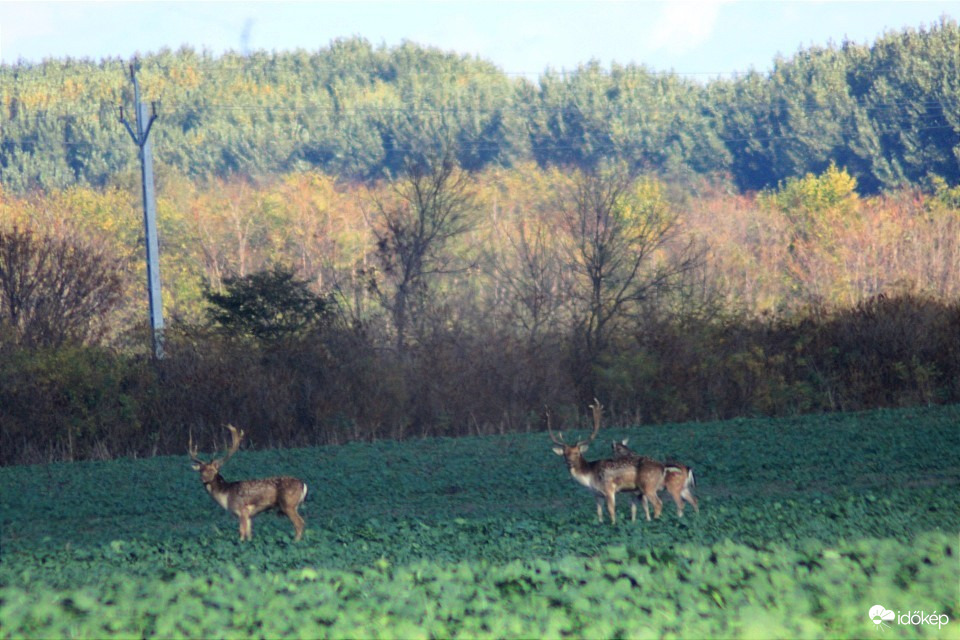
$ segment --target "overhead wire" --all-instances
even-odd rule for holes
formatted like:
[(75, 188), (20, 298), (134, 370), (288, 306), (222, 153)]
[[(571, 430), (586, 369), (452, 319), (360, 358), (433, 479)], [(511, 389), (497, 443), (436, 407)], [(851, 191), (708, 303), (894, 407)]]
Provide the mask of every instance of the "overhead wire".
[[(457, 148), (463, 153), (500, 151), (507, 153), (528, 151), (534, 154), (548, 152), (581, 151), (587, 148), (594, 151), (622, 151), (636, 145), (628, 141), (622, 143), (618, 142), (583, 144), (518, 144), (477, 142), (479, 143), (460, 143)], [(810, 134), (800, 133), (762, 136), (755, 135), (738, 137), (716, 137), (717, 141), (726, 144), (748, 142), (771, 142), (801, 139)], [(97, 146), (95, 141), (65, 141), (46, 141), (29, 145), (32, 151), (43, 150), (51, 150), (58, 147), (70, 147)], [(960, 134), (960, 128), (947, 124), (912, 127), (910, 132), (922, 132), (952, 130)], [(390, 151), (404, 153), (420, 151), (421, 147), (409, 145), (392, 145)], [(858, 127), (841, 126), (837, 130), (838, 135), (847, 135), (860, 132)], [(884, 131), (873, 131), (878, 134), (889, 133)]]
[[(327, 101), (319, 101), (288, 106), (213, 102), (191, 103), (179, 99), (174, 101), (156, 101), (167, 113), (188, 112), (192, 114), (205, 111), (235, 111), (306, 114), (326, 112), (342, 115), (389, 113), (430, 114), (494, 114), (510, 113), (531, 115), (567, 113), (580, 106), (573, 104), (508, 106), (446, 106), (406, 105), (391, 107), (358, 105), (348, 107), (336, 106)], [(828, 111), (849, 108), (871, 111), (893, 110), (906, 108), (917, 109), (958, 110), (960, 106), (933, 99), (922, 101), (903, 100), (876, 102), (862, 100), (837, 100), (828, 104), (813, 100), (798, 102), (779, 97), (764, 101), (729, 101), (713, 107), (709, 104), (681, 104), (692, 109), (705, 107), (714, 111), (729, 111), (731, 106), (740, 111), (799, 109), (805, 112)], [(664, 103), (652, 102), (637, 105), (610, 104), (580, 111), (594, 110), (606, 117), (615, 117), (634, 113), (657, 113), (665, 111), (675, 112), (678, 107), (676, 102)], [(102, 115), (118, 109), (119, 103), (115, 105), (105, 104), (96, 109), (56, 113), (41, 111), (34, 113), (18, 113), (7, 121), (22, 119), (26, 120), (73, 119), (85, 116)]]

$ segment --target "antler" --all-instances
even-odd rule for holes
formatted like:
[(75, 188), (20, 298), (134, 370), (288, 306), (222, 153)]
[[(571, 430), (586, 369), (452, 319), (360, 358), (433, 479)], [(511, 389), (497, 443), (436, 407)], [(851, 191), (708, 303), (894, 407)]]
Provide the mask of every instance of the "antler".
[(563, 440), (562, 436), (562, 432), (558, 432), (557, 436), (554, 436), (551, 426), (551, 413), (549, 407), (545, 407), (546, 418), (547, 424), (548, 432), (552, 441), (556, 444), (562, 446), (566, 446), (566, 444)]
[(601, 421), (603, 406), (595, 397), (594, 404), (590, 406), (593, 414), (594, 426), (592, 433), (587, 440), (583, 440), (578, 442), (577, 446), (581, 446), (587, 444), (592, 443), (597, 436), (599, 432)]
[(244, 431), (238, 429), (229, 423), (226, 428), (230, 430), (232, 440), (226, 456), (220, 461), (221, 466), (227, 462), (238, 450), (242, 439), (244, 436)]
[(204, 464), (206, 464), (198, 458), (198, 450), (192, 439), (192, 430), (189, 431), (188, 450), (188, 454), (193, 462)]
[[(593, 431), (587, 439), (578, 441), (574, 446), (579, 447), (592, 443), (598, 435), (600, 427), (603, 407), (595, 397), (594, 404), (590, 406), (593, 413), (594, 424)], [(551, 414), (548, 407), (545, 410), (548, 430), (551, 440), (556, 444), (563, 446), (569, 446), (564, 442), (561, 431), (555, 436), (551, 426)]]

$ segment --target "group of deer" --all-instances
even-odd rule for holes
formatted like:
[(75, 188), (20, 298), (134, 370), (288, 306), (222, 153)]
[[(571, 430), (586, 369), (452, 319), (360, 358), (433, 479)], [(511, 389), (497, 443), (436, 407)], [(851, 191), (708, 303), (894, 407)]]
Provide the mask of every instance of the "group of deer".
[(620, 492), (631, 492), (633, 499), (631, 503), (631, 520), (636, 521), (637, 499), (642, 500), (646, 520), (650, 520), (649, 505), (653, 504), (654, 518), (660, 518), (662, 507), (658, 494), (663, 488), (669, 492), (677, 506), (678, 518), (683, 516), (684, 500), (692, 505), (695, 511), (699, 512), (698, 503), (692, 492), (695, 482), (692, 468), (674, 461), (664, 463), (639, 454), (627, 447), (626, 440), (613, 443), (614, 458), (588, 461), (582, 456), (599, 433), (602, 415), (602, 406), (596, 399), (591, 407), (594, 424), (591, 436), (572, 445), (565, 443), (561, 432), (555, 435), (552, 429), (549, 410), (547, 414), (547, 425), (550, 436), (555, 445), (553, 451), (564, 458), (570, 474), (575, 480), (593, 493), (596, 501), (598, 519), (602, 524), (604, 501), (612, 524), (616, 524), (616, 494)]
[[(598, 519), (603, 522), (602, 505), (605, 500), (611, 523), (616, 523), (615, 501), (617, 492), (629, 491), (635, 496), (631, 504), (631, 519), (635, 521), (637, 496), (641, 497), (646, 517), (650, 521), (649, 504), (653, 505), (654, 517), (659, 518), (663, 506), (657, 493), (666, 488), (677, 504), (678, 516), (682, 517), (685, 499), (698, 511), (698, 504), (692, 493), (694, 478), (692, 469), (676, 462), (663, 463), (634, 452), (626, 446), (626, 440), (613, 443), (615, 458), (587, 462), (582, 455), (599, 433), (603, 407), (596, 401), (592, 407), (594, 428), (588, 439), (569, 445), (564, 442), (561, 434), (554, 435), (547, 412), (547, 425), (550, 436), (555, 444), (554, 452), (564, 457), (572, 477), (595, 494)], [(199, 472), (204, 487), (218, 504), (238, 517), (240, 540), (252, 539), (252, 518), (265, 510), (278, 509), (290, 519), (295, 529), (295, 540), (301, 540), (305, 524), (298, 511), (307, 494), (307, 485), (300, 479), (288, 476), (281, 476), (233, 482), (226, 481), (220, 474), (220, 469), (239, 449), (244, 433), (232, 425), (227, 425), (232, 437), (226, 456), (207, 462), (200, 460), (191, 435), (188, 446), (193, 469)]]

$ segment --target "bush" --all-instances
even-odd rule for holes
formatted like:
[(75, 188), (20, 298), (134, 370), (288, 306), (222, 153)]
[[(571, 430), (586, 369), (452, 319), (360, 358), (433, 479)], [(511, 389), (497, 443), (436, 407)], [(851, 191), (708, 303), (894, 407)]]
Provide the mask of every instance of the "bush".
[(600, 392), (605, 397), (620, 399), (618, 405), (653, 422), (734, 417), (748, 415), (782, 416), (819, 411), (844, 411), (960, 401), (960, 303), (949, 304), (913, 294), (894, 297), (879, 296), (849, 309), (810, 308), (805, 314), (754, 319), (730, 318), (720, 321), (648, 322), (603, 365)]
[(80, 346), (33, 349), (7, 347), (0, 349), (0, 463), (68, 459), (106, 458), (138, 452), (131, 446), (142, 441), (143, 434), (139, 420), (141, 388), (136, 383), (138, 377), (136, 361), (121, 357), (106, 349)]
[(279, 266), (269, 270), (261, 271), (240, 277), (230, 277), (223, 279), (226, 291), (222, 293), (207, 291), (204, 296), (210, 305), (208, 312), (211, 321), (221, 328), (227, 336), (248, 336), (261, 340), (276, 340), (300, 335), (329, 323), (333, 317), (335, 304), (332, 300), (312, 293), (306, 281), (295, 278), (294, 273)]
[(507, 332), (439, 326), (402, 352), (381, 346), (390, 342), (371, 327), (333, 325), (278, 341), (237, 340), (209, 327), (174, 325), (166, 333), (166, 357), (160, 361), (82, 345), (38, 349), (9, 341), (0, 345), (0, 464), (28, 461), (184, 452), (188, 435), (217, 441), (226, 422), (252, 427), (252, 446), (284, 447), (425, 436), (457, 436), (537, 429), (544, 404), (570, 416), (584, 409), (576, 398), (595, 393), (608, 408), (610, 421), (658, 423), (758, 415), (776, 416), (960, 401), (960, 305), (910, 295), (868, 300), (849, 310), (810, 309), (802, 315), (743, 319), (647, 319), (633, 336), (621, 336), (597, 369), (597, 388), (577, 388), (563, 335), (548, 336), (536, 343), (518, 340)]
[(123, 263), (104, 247), (78, 235), (60, 237), (14, 226), (6, 229), (0, 227), (0, 327), (6, 335), (28, 346), (54, 346), (73, 341), (94, 343), (110, 329), (107, 319), (110, 313), (118, 304), (123, 293)]

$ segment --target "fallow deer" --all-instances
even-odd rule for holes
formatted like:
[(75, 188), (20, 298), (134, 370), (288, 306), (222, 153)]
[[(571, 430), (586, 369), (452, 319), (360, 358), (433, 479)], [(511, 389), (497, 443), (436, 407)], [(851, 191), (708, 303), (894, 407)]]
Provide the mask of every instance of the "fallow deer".
[[(669, 459), (665, 464), (665, 476), (664, 487), (671, 495), (677, 507), (678, 517), (683, 517), (684, 506), (684, 499), (692, 505), (696, 513), (699, 513), (698, 502), (692, 491), (695, 486), (695, 482), (693, 468)], [(627, 446), (628, 438), (619, 442), (613, 441), (612, 446), (616, 458), (645, 458)], [(644, 500), (644, 506), (645, 512), (648, 507)]]
[(252, 539), (252, 518), (267, 509), (276, 508), (289, 517), (295, 529), (295, 540), (301, 540), (305, 524), (297, 509), (307, 495), (307, 485), (299, 479), (287, 476), (281, 476), (233, 482), (226, 481), (219, 473), (223, 465), (236, 453), (245, 434), (232, 425), (226, 425), (231, 433), (231, 444), (225, 457), (207, 462), (200, 460), (191, 435), (188, 447), (188, 452), (193, 463), (192, 468), (198, 472), (207, 491), (218, 504), (238, 517), (240, 540)]
[[(603, 407), (596, 399), (592, 408), (594, 426), (591, 435), (585, 440), (579, 440), (573, 445), (566, 444), (560, 432), (555, 436), (552, 430), (550, 414), (547, 410), (547, 424), (549, 435), (554, 444), (553, 451), (564, 458), (571, 476), (580, 484), (590, 490), (595, 496), (598, 520), (603, 523), (603, 504), (605, 501), (611, 524), (616, 524), (616, 493), (623, 491), (639, 492), (654, 505), (655, 514), (658, 518), (662, 505), (656, 493), (663, 487), (665, 473), (663, 465), (651, 460), (641, 463), (627, 458), (586, 461), (583, 456), (599, 432)], [(631, 520), (636, 521), (636, 497), (631, 504)]]

